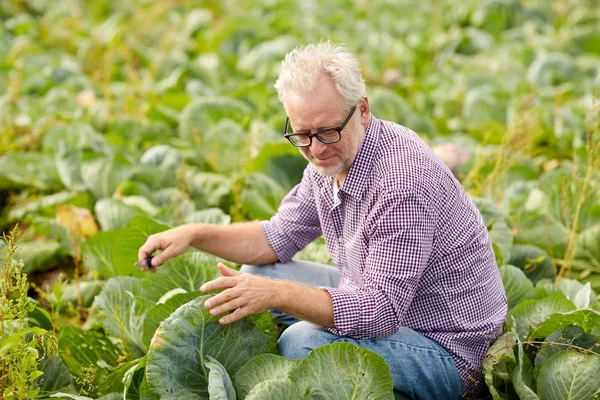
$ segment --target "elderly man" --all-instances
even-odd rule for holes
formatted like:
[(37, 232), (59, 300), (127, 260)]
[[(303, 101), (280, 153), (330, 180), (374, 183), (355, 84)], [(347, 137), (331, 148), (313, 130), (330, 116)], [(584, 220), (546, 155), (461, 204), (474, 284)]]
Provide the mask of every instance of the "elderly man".
[[(279, 341), (281, 354), (290, 358), (303, 358), (314, 348), (341, 340), (377, 352), (388, 362), (398, 395), (413, 399), (459, 399), (465, 392), (476, 393), (482, 388), (482, 361), (490, 344), (500, 335), (508, 306), (488, 234), (480, 213), (449, 170), (413, 131), (392, 122), (378, 120), (371, 114), (365, 86), (354, 55), (329, 42), (297, 48), (286, 56), (275, 87), (288, 116), (284, 135), (309, 161), (301, 182), (283, 199), (277, 214), (268, 221), (218, 226), (202, 224), (184, 225), (150, 237), (138, 254), (141, 261), (158, 249), (164, 250), (153, 259), (153, 267), (183, 252), (188, 245), (244, 265), (241, 273), (219, 264), (223, 276), (203, 285), (202, 290), (226, 289), (207, 301), (205, 306), (225, 324), (271, 309), (301, 320), (284, 331)], [(337, 268), (291, 259), (296, 253), (322, 234)]]

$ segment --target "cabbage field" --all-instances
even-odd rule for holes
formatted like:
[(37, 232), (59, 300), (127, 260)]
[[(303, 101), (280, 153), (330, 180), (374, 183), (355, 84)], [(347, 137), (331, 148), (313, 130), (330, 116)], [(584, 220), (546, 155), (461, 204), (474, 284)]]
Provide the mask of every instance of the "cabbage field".
[[(307, 161), (282, 136), (286, 116), (273, 87), (283, 55), (298, 45), (329, 39), (344, 44), (359, 57), (373, 115), (410, 127), (429, 143), (452, 170), (478, 206), (488, 227), (509, 303), (504, 334), (490, 349), (482, 367), (492, 399), (600, 400), (600, 207), (600, 0), (309, 0), (293, 1), (93, 0), (0, 0), (0, 232), (5, 232), (0, 263), (0, 399), (58, 398), (73, 399), (394, 399), (393, 384), (386, 362), (378, 355), (343, 342), (314, 350), (305, 360), (287, 360), (277, 354), (278, 327), (267, 313), (224, 326), (204, 309), (200, 285), (218, 275), (217, 258), (192, 250), (160, 267), (155, 275), (134, 267), (139, 249), (149, 235), (187, 222), (223, 224), (270, 218), (285, 194), (299, 181)], [(331, 264), (324, 240), (318, 239), (295, 257)]]

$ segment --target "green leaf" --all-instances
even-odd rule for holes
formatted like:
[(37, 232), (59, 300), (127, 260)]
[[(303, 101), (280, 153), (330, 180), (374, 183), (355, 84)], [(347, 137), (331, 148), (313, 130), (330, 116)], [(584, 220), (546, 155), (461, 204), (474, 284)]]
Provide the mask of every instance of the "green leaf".
[(43, 335), (47, 333), (47, 331), (43, 329), (36, 327), (23, 330), (11, 334), (3, 339), (0, 343), (0, 356), (4, 356), (8, 351), (18, 345), (23, 336), (31, 334), (38, 335)]
[(97, 201), (95, 207), (95, 213), (97, 216), (98, 221), (103, 231), (110, 231), (120, 229), (126, 227), (135, 217), (144, 215), (144, 212), (138, 208), (127, 205), (120, 200), (112, 199), (102, 199)]
[(150, 235), (167, 230), (169, 226), (157, 222), (144, 216), (138, 216), (133, 218), (126, 228), (122, 229), (115, 233), (116, 237), (112, 250), (112, 262), (116, 271), (120, 275), (127, 275), (143, 276), (143, 273), (140, 275), (140, 270), (133, 265), (138, 261), (138, 251), (146, 241)]
[(49, 397), (55, 398), (59, 398), (64, 399), (64, 398), (76, 400), (93, 400), (92, 398), (84, 396), (67, 393), (61, 392), (53, 394)]
[(130, 161), (120, 154), (111, 157), (99, 156), (94, 154), (92, 155), (84, 156), (81, 163), (81, 173), (83, 181), (87, 189), (98, 199), (107, 198), (111, 198), (119, 184), (126, 181), (132, 176), (134, 169)]
[(308, 244), (305, 248), (296, 254), (293, 259), (296, 260), (303, 260), (308, 261), (334, 266), (334, 264), (332, 260), (328, 249), (323, 237), (319, 237), (312, 242)]
[(208, 209), (197, 211), (185, 217), (185, 223), (203, 223), (207, 224), (228, 225), (231, 221), (231, 217), (218, 208), (208, 208)]
[[(118, 348), (104, 335), (97, 332), (81, 330), (72, 326), (67, 326), (62, 328), (59, 337), (59, 354), (72, 374), (76, 377), (75, 382), (77, 387), (82, 382), (96, 387), (105, 381), (109, 375), (111, 367), (115, 367), (120, 354)], [(89, 382), (90, 376), (94, 382)]]
[[(259, 383), (250, 391), (245, 399), (248, 400), (268, 400), (291, 399), (302, 400), (311, 398), (310, 394), (310, 389), (303, 393), (297, 384), (290, 379), (271, 379)], [(317, 397), (324, 399), (328, 399), (331, 397)]]
[[(164, 223), (172, 225), (178, 225), (182, 223), (184, 219), (196, 211), (196, 204), (191, 200), (191, 195), (175, 188), (166, 188), (153, 193), (152, 198), (153, 202), (162, 209), (154, 218)], [(199, 200), (194, 195), (193, 200)]]
[(46, 152), (55, 152), (59, 148), (61, 143), (79, 150), (91, 150), (98, 153), (102, 153), (108, 149), (102, 135), (94, 130), (90, 125), (77, 122), (67, 124), (60, 124), (46, 131), (42, 137), (42, 149)]
[(59, 350), (61, 355), (67, 355), (83, 366), (92, 366), (102, 362), (110, 366), (116, 366), (120, 353), (117, 347), (105, 335), (92, 331), (87, 331), (71, 326), (66, 326), (61, 329), (59, 337)]
[[(113, 232), (100, 232), (88, 239), (81, 247), (81, 252), (84, 258), (84, 263), (88, 269), (97, 273), (99, 279), (107, 279), (119, 275), (112, 260), (113, 248), (117, 240), (118, 235)], [(142, 275), (138, 272), (140, 277)]]
[(82, 246), (82, 252), (87, 267), (92, 270), (97, 272), (100, 278), (106, 279), (112, 277), (120, 275), (130, 275), (139, 277), (143, 277), (143, 272), (133, 265), (137, 260), (138, 249), (145, 243), (149, 235), (166, 230), (168, 226), (160, 224), (146, 217), (140, 216), (132, 219), (129, 225), (125, 228), (117, 231), (107, 232), (100, 232), (86, 241)]
[(169, 299), (163, 304), (157, 304), (149, 310), (144, 321), (143, 338), (144, 344), (149, 347), (152, 337), (162, 321), (169, 317), (174, 311), (182, 305), (202, 295), (202, 292), (196, 291), (195, 292), (178, 294)]
[(242, 101), (231, 98), (223, 97), (202, 97), (194, 100), (184, 108), (180, 115), (179, 136), (189, 139), (202, 138), (203, 134), (210, 128), (214, 126), (222, 119), (230, 119), (234, 121), (240, 121), (246, 117), (251, 115), (252, 111), (248, 105)]
[(272, 354), (262, 354), (252, 359), (241, 368), (239, 370), (235, 376), (236, 388), (239, 397), (243, 399), (260, 383), (276, 379), (287, 379), (291, 370), (301, 361), (299, 360), (294, 360)]
[(298, 44), (298, 39), (293, 35), (279, 35), (271, 40), (262, 41), (257, 45), (248, 51), (244, 53), (238, 58), (236, 67), (238, 71), (259, 80), (264, 81), (274, 80), (279, 72), (279, 64), (286, 54), (294, 48)]
[(61, 253), (61, 244), (52, 239), (39, 239), (31, 242), (23, 242), (18, 244), (18, 249), (14, 256), (15, 260), (22, 260), (24, 265), (22, 271), (24, 273), (28, 275), (37, 272), (41, 272), (50, 270), (59, 265), (66, 259), (65, 255)]
[(463, 109), (463, 116), (470, 127), (476, 128), (490, 123), (496, 121), (502, 123), (506, 122), (506, 112), (507, 108), (506, 103), (502, 98), (501, 94), (495, 88), (490, 85), (485, 84), (469, 89), (465, 94)]
[[(544, 249), (552, 250), (553, 257), (560, 258), (564, 256), (567, 245), (567, 239), (569, 236), (569, 230), (561, 223), (547, 216), (527, 213), (521, 215), (520, 228), (514, 239), (522, 243), (529, 243), (533, 248), (537, 248), (538, 253)], [(509, 263), (520, 267), (512, 258)], [(549, 277), (549, 271), (545, 272), (544, 277)]]
[(223, 120), (205, 130), (202, 139), (201, 153), (205, 161), (213, 170), (226, 175), (230, 175), (241, 170), (248, 153), (247, 149), (248, 137), (244, 129), (238, 124), (230, 120)]
[[(147, 362), (147, 356), (146, 356), (138, 360), (134, 360), (131, 367), (126, 371), (122, 380), (123, 386), (123, 398), (127, 399), (134, 398), (138, 399), (144, 397), (141, 395), (143, 382), (147, 383), (144, 377), (144, 373)], [(147, 400), (155, 396), (147, 396)], [(149, 388), (146, 389), (151, 393), (152, 393)]]
[(47, 154), (28, 152), (12, 152), (0, 156), (0, 188), (6, 188), (10, 189), (14, 188), (19, 189), (25, 187), (32, 187), (44, 191), (54, 190), (62, 188), (62, 184), (55, 165), (54, 156)]
[(548, 359), (540, 371), (537, 384), (538, 393), (541, 400), (588, 400), (600, 390), (600, 380), (596, 378), (600, 375), (600, 355), (594, 354), (584, 354), (571, 350), (567, 350), (558, 353)]
[(229, 375), (221, 363), (212, 357), (207, 355), (204, 361), (205, 366), (209, 369), (208, 387), (209, 396), (211, 400), (236, 400), (236, 393)]
[(375, 115), (382, 119), (396, 122), (404, 125), (406, 119), (413, 111), (410, 105), (400, 96), (388, 89), (382, 88), (375, 88), (369, 95), (369, 101), (371, 109)]
[(508, 308), (509, 310), (518, 304), (524, 301), (534, 297), (534, 288), (533, 284), (526, 276), (522, 270), (511, 265), (504, 265), (499, 269), (508, 302)]
[(306, 169), (307, 161), (299, 152), (296, 148), (286, 141), (281, 143), (267, 143), (263, 145), (257, 155), (250, 162), (245, 164), (244, 169), (245, 173), (260, 172), (270, 177), (274, 180), (286, 190), (290, 190), (301, 181), (305, 167)]
[(567, 312), (575, 310), (575, 306), (562, 293), (552, 295), (542, 299), (537, 299), (527, 300), (514, 307), (508, 314), (506, 318), (507, 327), (513, 326), (512, 318), (514, 317), (516, 321), (516, 328), (518, 333), (518, 337), (522, 340), (527, 337), (530, 331), (548, 319), (553, 314), (561, 312)]
[(514, 330), (510, 330), (499, 337), (496, 341), (488, 350), (485, 358), (483, 362), (483, 369), (485, 381), (494, 399), (502, 399), (500, 388), (505, 386), (504, 381), (510, 379), (506, 371), (513, 368), (513, 366), (517, 361), (513, 347), (517, 341), (517, 336)]
[(311, 398), (334, 399), (365, 399), (370, 397), (380, 399), (393, 399), (393, 380), (390, 373), (389, 367), (383, 358), (374, 352), (346, 343), (336, 343), (314, 349), (309, 355), (290, 372), (290, 379), (301, 387), (303, 393), (310, 388)]
[(199, 291), (202, 284), (221, 275), (217, 268), (217, 264), (220, 260), (205, 253), (194, 251), (169, 260), (159, 267), (156, 273), (152, 274), (145, 274), (144, 281), (143, 296), (155, 302), (159, 300), (164, 294), (174, 289), (182, 289), (188, 292), (192, 292)]
[(21, 221), (29, 217), (38, 217), (43, 216), (55, 219), (58, 204), (59, 205), (71, 204), (83, 208), (91, 208), (91, 199), (88, 193), (59, 192), (50, 195), (37, 198), (28, 198), (25, 203), (16, 203), (9, 211), (8, 217), (10, 221)]
[(141, 165), (132, 176), (132, 180), (146, 184), (152, 189), (156, 190), (175, 185), (177, 181), (177, 170), (182, 165), (183, 159), (181, 152), (167, 145), (157, 145), (147, 150), (141, 158)]
[(240, 198), (247, 213), (250, 219), (254, 219), (261, 220), (268, 219), (275, 214), (282, 200), (286, 194), (286, 191), (272, 179), (261, 173), (252, 173), (245, 179), (243, 188), (240, 194)]
[(587, 26), (585, 27), (580, 27), (573, 30), (573, 35), (575, 44), (581, 49), (586, 52), (593, 53), (600, 55), (600, 32), (592, 26)]
[(80, 150), (68, 146), (61, 142), (59, 145), (55, 156), (56, 168), (63, 183), (69, 190), (78, 192), (86, 190), (81, 173), (81, 159), (82, 155)]
[(504, 260), (505, 261), (510, 259), (513, 245), (513, 236), (510, 229), (506, 223), (502, 214), (500, 211), (491, 200), (484, 198), (472, 198), (473, 201), (482, 215), (484, 222), (488, 228), (491, 241), (500, 251), (502, 256), (502, 260), (497, 260), (501, 266)]
[(35, 308), (28, 313), (29, 325), (32, 327), (39, 327), (48, 331), (53, 331), (52, 317), (44, 308), (36, 304)]
[(226, 210), (229, 203), (233, 185), (233, 181), (226, 176), (212, 173), (199, 172), (188, 175), (187, 179), (192, 188), (191, 198), (193, 199), (198, 209), (203, 209), (209, 207), (219, 207)]
[(73, 384), (72, 375), (59, 355), (49, 358), (45, 358), (41, 360), (38, 369), (43, 372), (42, 376), (36, 380), (36, 386), (39, 387), (41, 396), (48, 395), (57, 391), (68, 387)]
[(152, 147), (145, 152), (140, 161), (142, 165), (156, 168), (160, 170), (170, 171), (174, 171), (181, 166), (183, 160), (181, 152), (168, 145), (158, 145), (153, 147)]
[[(92, 398), (85, 396), (61, 392), (54, 394), (50, 395), (50, 397), (55, 398), (69, 399), (78, 400), (93, 400)], [(109, 393), (109, 394), (99, 397), (95, 400), (121, 400), (121, 394), (117, 393)]]
[(564, 83), (569, 82), (577, 78), (578, 70), (574, 58), (567, 54), (561, 53), (551, 53), (549, 54), (544, 51), (539, 51), (536, 58), (531, 64), (528, 71), (527, 76), (528, 81), (539, 87), (557, 86)]
[(598, 224), (586, 229), (577, 235), (576, 243), (577, 247), (576, 257), (590, 262), (595, 265), (600, 265), (600, 246), (597, 244), (600, 243), (600, 224)]
[(518, 244), (513, 247), (509, 264), (513, 265), (523, 270), (528, 278), (534, 283), (538, 282), (542, 279), (549, 279), (554, 280), (555, 276), (554, 268), (551, 257), (544, 250), (532, 245), (524, 245)]
[(588, 309), (569, 312), (562, 312), (553, 314), (543, 322), (535, 326), (533, 326), (528, 336), (531, 339), (545, 338), (546, 337), (558, 329), (571, 325), (575, 325), (581, 327), (585, 333), (591, 333), (600, 326), (600, 312)]
[(555, 294), (560, 295), (565, 295), (563, 291), (549, 279), (545, 279), (538, 281), (535, 285), (535, 297), (539, 299), (547, 297)]
[(103, 393), (122, 392), (126, 389), (124, 383), (127, 372), (138, 365), (140, 359), (126, 362), (120, 362), (115, 368), (110, 371), (109, 375), (100, 382), (99, 381), (98, 388), (99, 392)]
[(561, 290), (566, 295), (568, 299), (572, 301), (577, 308), (588, 308), (591, 302), (596, 298), (596, 294), (591, 290), (591, 286), (589, 282), (584, 285), (578, 281), (573, 279), (568, 279), (562, 278), (558, 286)]
[(123, 203), (129, 206), (135, 207), (139, 209), (149, 216), (153, 217), (157, 215), (160, 210), (146, 197), (139, 195), (133, 195), (131, 196), (126, 196), (119, 198)]
[(549, 358), (561, 351), (569, 349), (573, 346), (579, 347), (585, 349), (595, 349), (595, 353), (600, 353), (600, 348), (598, 345), (598, 339), (596, 336), (587, 334), (578, 326), (569, 326), (559, 329), (547, 337), (544, 341), (545, 342), (538, 351), (535, 358), (535, 371), (536, 379), (541, 368)]
[(83, 307), (87, 308), (91, 306), (94, 300), (95, 296), (101, 292), (104, 282), (95, 280), (85, 281), (82, 280), (79, 284), (79, 289), (77, 283), (72, 283), (59, 285), (58, 283), (54, 285), (55, 291), (47, 299), (50, 304), (54, 304), (57, 302), (56, 289), (59, 288), (63, 292), (61, 295), (63, 303), (70, 303), (75, 306), (78, 306), (79, 300), (79, 293), (81, 293), (82, 308)]
[(142, 282), (139, 278), (118, 276), (110, 279), (100, 295), (96, 297), (96, 306), (102, 314), (102, 323), (108, 335), (116, 338), (120, 338), (124, 340), (127, 351), (135, 358), (143, 357), (146, 353), (146, 348), (142, 339), (145, 315), (155, 303), (140, 296), (142, 289)]
[(257, 355), (267, 352), (270, 346), (270, 337), (262, 332), (247, 318), (222, 326), (218, 321), (219, 316), (210, 316), (203, 303), (212, 296), (202, 296), (183, 305), (161, 324), (154, 336), (148, 354), (148, 361), (146, 372), (148, 382), (155, 392), (162, 395), (163, 400), (184, 398), (197, 399), (208, 397), (208, 373), (204, 360), (207, 355), (211, 355), (222, 364), (230, 375), (234, 374), (248, 361)]
[(519, 396), (520, 399), (529, 400), (539, 400), (539, 398), (532, 388), (535, 388), (535, 383), (533, 375), (533, 368), (529, 359), (524, 353), (522, 342), (518, 341), (516, 352), (517, 354), (517, 362), (510, 372), (510, 376), (516, 392)]

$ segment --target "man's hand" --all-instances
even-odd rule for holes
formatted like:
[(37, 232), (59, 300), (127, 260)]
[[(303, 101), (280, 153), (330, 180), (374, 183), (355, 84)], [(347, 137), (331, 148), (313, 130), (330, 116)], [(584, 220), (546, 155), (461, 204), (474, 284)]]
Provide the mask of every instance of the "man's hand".
[(163, 250), (163, 252), (153, 257), (152, 262), (152, 268), (148, 269), (154, 273), (157, 267), (169, 259), (176, 257), (183, 253), (191, 243), (193, 233), (190, 227), (186, 225), (183, 225), (157, 234), (150, 235), (144, 245), (139, 249), (138, 256), (138, 260), (142, 261), (151, 256), (154, 251), (159, 250)]
[(219, 321), (222, 324), (229, 324), (250, 315), (257, 314), (272, 308), (276, 308), (277, 298), (277, 291), (275, 288), (276, 281), (261, 276), (238, 272), (219, 262), (218, 267), (223, 276), (206, 283), (199, 289), (203, 292), (207, 292), (218, 289), (225, 289), (225, 290), (206, 301), (205, 306), (211, 315), (218, 315), (229, 311), (233, 312), (220, 318)]

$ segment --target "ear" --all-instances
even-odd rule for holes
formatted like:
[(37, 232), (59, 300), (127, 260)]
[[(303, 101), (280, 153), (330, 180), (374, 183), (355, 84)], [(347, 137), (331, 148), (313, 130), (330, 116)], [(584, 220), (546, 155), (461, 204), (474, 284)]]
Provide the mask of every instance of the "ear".
[(359, 107), (361, 124), (366, 128), (368, 125), (370, 118), (370, 108), (369, 104), (368, 99), (369, 98), (365, 97), (361, 100)]

